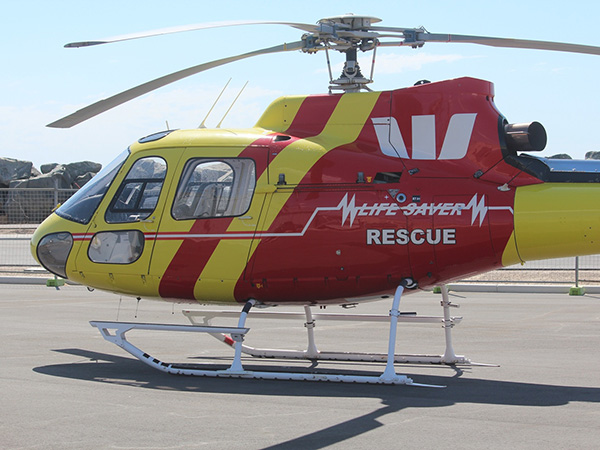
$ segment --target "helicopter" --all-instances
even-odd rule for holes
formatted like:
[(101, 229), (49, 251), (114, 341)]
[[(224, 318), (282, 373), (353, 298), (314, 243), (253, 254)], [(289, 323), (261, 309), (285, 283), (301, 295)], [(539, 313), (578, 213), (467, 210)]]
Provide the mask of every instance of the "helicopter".
[[(162, 86), (215, 67), (258, 55), (283, 52), (326, 53), (330, 65), (329, 51), (342, 52), (346, 59), (340, 76), (334, 79), (330, 68), (327, 94), (285, 96), (273, 101), (253, 127), (246, 129), (219, 129), (165, 130), (139, 139), (39, 225), (31, 240), (32, 255), (50, 272), (79, 284), (135, 297), (196, 304), (244, 304), (237, 327), (215, 327), (211, 321), (219, 314), (184, 311), (192, 325), (149, 324), (91, 321), (107, 339), (153, 367), (168, 373), (208, 376), (419, 385), (395, 371), (395, 362), (470, 364), (470, 360), (453, 352), (450, 329), (462, 319), (451, 315), (446, 283), (524, 261), (600, 253), (598, 193), (600, 189), (600, 167), (596, 161), (554, 160), (529, 154), (544, 150), (548, 136), (540, 122), (510, 123), (495, 106), (493, 83), (468, 77), (435, 82), (423, 81), (409, 87), (380, 92), (370, 89), (378, 47), (422, 47), (425, 43), (454, 42), (521, 49), (535, 49), (600, 55), (600, 47), (541, 41), (431, 33), (423, 28), (382, 27), (375, 17), (348, 14), (319, 20), (316, 25), (291, 22), (247, 21), (210, 23), (66, 44), (71, 49), (171, 33), (241, 25), (286, 25), (303, 31), (300, 40), (213, 61), (170, 74), (95, 103), (47, 126), (66, 129)], [(235, 348), (234, 361), (227, 370), (209, 370), (162, 362), (129, 343), (124, 334), (133, 329), (205, 332)], [(253, 307), (300, 305), (305, 313), (251, 313), (284, 318), (305, 314), (309, 345), (305, 351), (255, 349), (244, 344), (247, 317)], [(327, 353), (317, 350), (314, 340), (315, 319), (390, 322), (388, 354)], [(241, 354), (263, 357), (386, 362), (382, 376), (252, 371), (243, 369)], [(397, 323), (415, 321), (442, 323), (447, 336), (444, 355), (405, 357), (394, 353)], [(441, 285), (443, 316), (421, 318), (399, 312), (401, 295)], [(390, 316), (371, 317), (342, 314), (312, 314), (311, 306), (350, 305), (372, 300), (391, 300)], [(373, 65), (369, 76), (364, 76), (356, 54), (373, 51)]]

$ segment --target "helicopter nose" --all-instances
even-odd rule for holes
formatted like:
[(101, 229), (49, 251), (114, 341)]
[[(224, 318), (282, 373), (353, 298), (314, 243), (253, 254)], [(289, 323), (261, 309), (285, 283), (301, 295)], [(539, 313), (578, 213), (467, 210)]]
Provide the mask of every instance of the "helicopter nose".
[(49, 271), (64, 278), (67, 278), (66, 271), (66, 265), (68, 257), (73, 246), (73, 236), (67, 232), (59, 232), (44, 235), (35, 246), (32, 242), (32, 252), (40, 264)]

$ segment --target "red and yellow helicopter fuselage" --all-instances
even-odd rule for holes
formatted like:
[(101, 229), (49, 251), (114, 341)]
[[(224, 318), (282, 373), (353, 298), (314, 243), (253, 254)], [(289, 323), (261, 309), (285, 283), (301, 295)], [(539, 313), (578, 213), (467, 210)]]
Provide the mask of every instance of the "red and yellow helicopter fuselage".
[(200, 302), (244, 302), (251, 298), (266, 304), (297, 303), (341, 303), (389, 295), (404, 278), (424, 288), (528, 260), (600, 253), (600, 188), (593, 170), (574, 171), (543, 159), (519, 154), (506, 130), (506, 121), (493, 104), (493, 84), (481, 80), (464, 78), (385, 92), (354, 93), (279, 98), (267, 109), (254, 128), (245, 130), (205, 129), (165, 132), (140, 139), (48, 218), (33, 235), (32, 252), (41, 264), (58, 275), (91, 287), (147, 298)]

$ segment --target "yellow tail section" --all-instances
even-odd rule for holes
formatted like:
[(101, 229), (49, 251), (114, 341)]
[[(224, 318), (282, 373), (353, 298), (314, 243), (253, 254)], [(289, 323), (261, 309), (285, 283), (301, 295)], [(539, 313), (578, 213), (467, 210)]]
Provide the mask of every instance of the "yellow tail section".
[(523, 261), (595, 254), (600, 253), (600, 186), (595, 184), (563, 183), (546, 183), (542, 184), (520, 187), (516, 190), (514, 214), (514, 232), (504, 252), (503, 264), (508, 265)]

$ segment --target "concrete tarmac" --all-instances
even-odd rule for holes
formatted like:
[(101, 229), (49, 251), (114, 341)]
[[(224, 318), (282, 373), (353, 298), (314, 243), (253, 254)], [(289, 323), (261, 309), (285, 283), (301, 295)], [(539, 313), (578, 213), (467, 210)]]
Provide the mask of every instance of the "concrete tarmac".
[[(105, 340), (87, 323), (93, 319), (187, 324), (180, 311), (190, 306), (136, 300), (74, 286), (65, 286), (59, 290), (38, 286), (0, 285), (0, 415), (0, 447), (4, 449), (204, 448), (208, 449), (431, 448), (560, 448), (597, 449), (600, 444), (600, 296), (572, 297), (562, 294), (451, 293), (451, 298), (462, 307), (451, 312), (465, 318), (453, 331), (455, 350), (477, 362), (497, 364), (501, 367), (465, 367), (397, 365), (397, 372), (409, 375), (415, 382), (444, 385), (446, 389), (394, 386), (185, 377), (165, 374), (151, 368)], [(226, 364), (233, 352), (210, 337), (189, 333), (131, 331), (131, 341), (163, 361)], [(321, 350), (386, 352), (388, 324), (317, 322), (317, 344)], [(249, 319), (248, 345), (304, 349), (306, 340), (303, 321)], [(398, 325), (398, 352), (443, 353), (443, 329), (438, 325)], [(441, 315), (440, 295), (421, 292), (403, 297), (400, 309), (426, 315)], [(387, 314), (391, 304), (376, 302), (348, 310), (329, 306), (325, 312)], [(381, 373), (383, 364), (319, 364), (316, 368)], [(309, 367), (311, 362), (260, 361), (244, 358), (245, 365)], [(236, 320), (224, 319), (217, 324), (235, 325)]]

